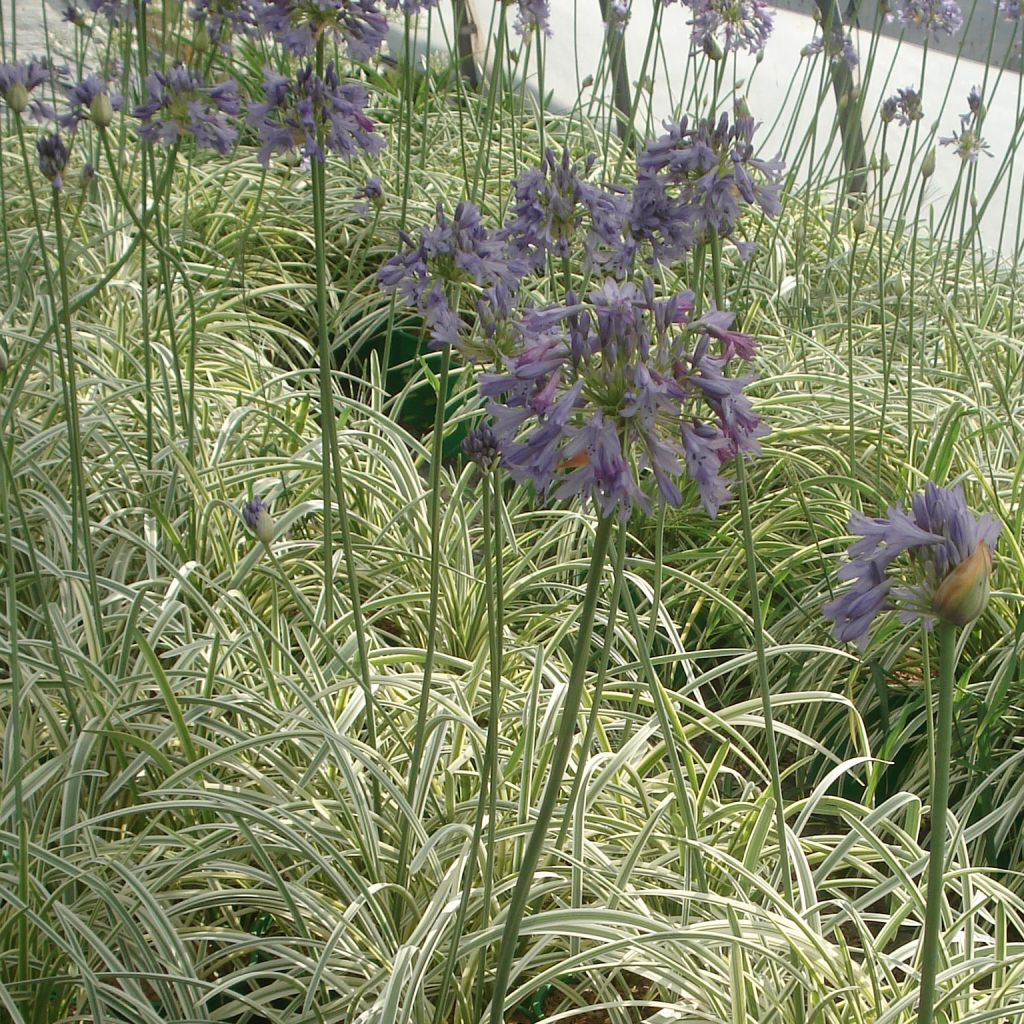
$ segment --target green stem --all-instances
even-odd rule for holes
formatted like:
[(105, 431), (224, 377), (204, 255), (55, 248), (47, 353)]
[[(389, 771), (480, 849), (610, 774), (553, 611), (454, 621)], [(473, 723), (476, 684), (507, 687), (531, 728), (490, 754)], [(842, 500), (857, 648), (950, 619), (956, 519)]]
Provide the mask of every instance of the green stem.
[[(325, 163), (314, 158), (311, 162), (315, 246), (322, 445), (321, 460), (323, 499), (324, 539), (324, 619), (329, 629), (333, 618), (334, 592), (332, 489), (342, 533), (342, 547), (357, 646), (360, 681), (364, 696), (364, 724), (367, 746), (376, 751), (376, 712), (370, 672), (369, 655), (359, 587), (359, 577), (355, 560), (337, 436), (337, 426), (332, 379), (333, 361), (327, 316), (328, 271), (326, 258)], [(324, 71), (324, 42), (322, 37), (318, 40), (316, 54), (316, 74), (322, 78)], [(372, 783), (374, 810), (380, 812), (379, 787), (375, 778)], [(321, 124), (317, 129), (320, 143), (323, 149), (323, 128)]]
[(575, 650), (568, 684), (565, 694), (558, 733), (551, 758), (549, 772), (509, 904), (499, 947), (499, 955), (489, 1016), (490, 1024), (503, 1024), (504, 1005), (509, 985), (520, 928), (530, 897), (535, 872), (541, 856), (560, 793), (575, 735), (587, 667), (590, 660), (592, 636), (598, 599), (604, 587), (603, 569), (614, 521), (610, 516), (599, 519), (594, 540), (585, 595), (575, 640)]
[(79, 415), (76, 361), (69, 309), (68, 279), (60, 205), (60, 192), (53, 189), (53, 202), (61, 312), (66, 353), (65, 359), (67, 380), (66, 393), (68, 405), (66, 410), (72, 490), (72, 504), (74, 511), (72, 518), (72, 558), (76, 559), (76, 539), (80, 533), (74, 524), (77, 515), (80, 523), (81, 538), (97, 635), (103, 637), (101, 610), (94, 555), (91, 538), (88, 498), (85, 489)]
[(949, 795), (956, 654), (956, 627), (950, 623), (940, 622), (937, 627), (939, 643), (939, 668), (938, 677), (939, 697), (936, 729), (934, 771), (932, 787), (930, 837), (920, 992), (917, 1024), (933, 1024), (936, 987), (942, 930), (942, 913), (946, 844), (946, 824)]
[[(442, 351), (442, 360), (438, 383), (432, 441), (429, 483), (430, 551), (430, 570), (428, 620), (423, 662), (423, 674), (418, 704), (412, 752), (410, 758), (407, 794), (412, 813), (417, 815), (419, 806), (417, 792), (426, 741), (433, 667), (436, 655), (440, 581), (440, 524), (442, 516), (440, 486), (443, 457), (444, 424), (450, 376), (451, 346), (447, 344)], [(410, 849), (411, 837), (408, 818), (402, 818), (396, 877), (400, 886), (404, 884)], [(396, 902), (396, 909), (402, 906)]]

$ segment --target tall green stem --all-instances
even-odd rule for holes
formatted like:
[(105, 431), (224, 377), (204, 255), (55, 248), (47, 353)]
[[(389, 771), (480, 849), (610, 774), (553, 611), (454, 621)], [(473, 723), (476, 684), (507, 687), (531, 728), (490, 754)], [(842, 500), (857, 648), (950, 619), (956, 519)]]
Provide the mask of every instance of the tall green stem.
[[(371, 680), (368, 648), (346, 498), (337, 439), (337, 417), (335, 412), (332, 376), (333, 361), (327, 317), (328, 270), (326, 256), (326, 197), (325, 162), (313, 158), (311, 162), (315, 246), (322, 445), (321, 460), (324, 515), (324, 615), (328, 628), (333, 617), (334, 593), (332, 492), (337, 505), (346, 575), (357, 646), (360, 681), (364, 697), (364, 725), (367, 743), (371, 750), (376, 750), (376, 713)], [(316, 74), (322, 78), (324, 71), (324, 43), (322, 35), (316, 49)], [(375, 779), (372, 784), (375, 810), (380, 810), (378, 785)], [(323, 124), (318, 126), (319, 141), (323, 149)]]
[(603, 570), (614, 520), (610, 516), (599, 520), (594, 540), (584, 600), (581, 612), (570, 676), (564, 699), (558, 733), (550, 763), (549, 772), (509, 904), (499, 947), (499, 956), (489, 1017), (490, 1024), (503, 1024), (504, 1004), (510, 980), (520, 928), (530, 897), (534, 875), (541, 856), (560, 793), (574, 739), (586, 672), (590, 659), (590, 649), (598, 598), (604, 586)]
[(949, 795), (955, 674), (955, 660), (956, 627), (950, 623), (940, 622), (937, 627), (939, 643), (938, 708), (935, 735), (935, 756), (931, 796), (930, 837), (920, 992), (917, 1020), (918, 1024), (933, 1024), (941, 936), (946, 844), (946, 826)]

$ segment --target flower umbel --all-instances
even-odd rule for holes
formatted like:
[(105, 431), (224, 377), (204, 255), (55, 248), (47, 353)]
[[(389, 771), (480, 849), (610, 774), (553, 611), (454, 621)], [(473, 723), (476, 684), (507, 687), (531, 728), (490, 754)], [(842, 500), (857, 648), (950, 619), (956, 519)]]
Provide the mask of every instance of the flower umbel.
[(985, 110), (979, 90), (975, 87), (968, 96), (969, 111), (960, 116), (961, 132), (954, 131), (951, 136), (939, 138), (939, 145), (952, 146), (962, 162), (975, 163), (981, 152), (991, 156), (989, 145), (980, 135), (980, 126), (985, 114)]
[(195, 74), (182, 64), (177, 64), (166, 73), (156, 71), (147, 77), (148, 100), (135, 108), (135, 116), (143, 121), (137, 132), (146, 141), (173, 143), (185, 134), (192, 134), (200, 148), (212, 149), (223, 155), (228, 153), (237, 135), (237, 129), (227, 120), (240, 112), (237, 82), (230, 80), (206, 87)]
[[(978, 617), (987, 605), (992, 554), (1002, 526), (987, 513), (978, 520), (967, 507), (961, 488), (943, 489), (930, 482), (923, 493), (914, 496), (909, 514), (896, 507), (889, 508), (886, 517), (869, 518), (856, 511), (851, 514), (848, 530), (859, 537), (847, 550), (851, 560), (839, 569), (839, 579), (854, 581), (852, 586), (822, 608), (824, 616), (833, 621), (836, 640), (854, 642), (863, 651), (876, 615), (894, 608), (903, 623), (920, 619), (929, 630), (937, 619), (962, 626)], [(890, 567), (903, 552), (909, 553), (909, 570), (897, 576)]]

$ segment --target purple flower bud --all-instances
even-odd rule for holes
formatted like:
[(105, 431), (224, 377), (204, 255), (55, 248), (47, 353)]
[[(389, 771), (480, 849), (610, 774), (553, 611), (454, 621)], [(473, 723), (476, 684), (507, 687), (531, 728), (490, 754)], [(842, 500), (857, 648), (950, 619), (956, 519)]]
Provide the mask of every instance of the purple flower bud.
[(69, 151), (58, 133), (40, 137), (36, 144), (39, 168), (43, 175), (50, 180), (54, 189), (59, 191), (63, 186), (63, 180), (62, 176), (69, 160)]

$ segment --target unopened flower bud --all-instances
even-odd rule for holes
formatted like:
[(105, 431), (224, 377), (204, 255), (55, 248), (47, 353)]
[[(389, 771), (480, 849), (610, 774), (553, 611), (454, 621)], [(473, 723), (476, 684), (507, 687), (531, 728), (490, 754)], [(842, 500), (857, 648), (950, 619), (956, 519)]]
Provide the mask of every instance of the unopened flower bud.
[(461, 443), (461, 449), (466, 458), (477, 464), (482, 472), (487, 473), (496, 468), (500, 462), (501, 455), (499, 441), (493, 429), (488, 424), (480, 424), (467, 435)]
[(852, 226), (855, 236), (861, 236), (867, 229), (867, 216), (865, 207), (861, 206), (857, 211), (852, 222)]
[(746, 98), (741, 96), (742, 97), (737, 98), (734, 105), (734, 111), (735, 117), (748, 117), (752, 115)]
[(211, 43), (211, 37), (205, 26), (197, 31), (193, 41), (193, 48), (195, 52), (201, 54), (206, 52), (210, 49)]
[(907, 286), (906, 279), (902, 273), (897, 273), (892, 280), (892, 290), (897, 298), (901, 298), (905, 295)]
[(936, 151), (933, 146), (924, 157), (921, 166), (921, 176), (927, 180), (934, 173), (936, 165)]
[(718, 41), (712, 35), (705, 35), (702, 46), (705, 54), (710, 59), (714, 61), (719, 61), (723, 59), (724, 53)]
[(97, 92), (90, 105), (90, 115), (91, 119), (96, 126), (102, 129), (109, 127), (112, 122), (114, 113), (112, 103), (108, 95), (104, 92)]
[(581, 84), (581, 89), (586, 89), (592, 87), (594, 83), (594, 77), (592, 74), (588, 74), (583, 80)]
[(978, 543), (973, 553), (948, 574), (936, 590), (932, 605), (933, 612), (942, 620), (960, 626), (966, 625), (981, 615), (987, 605), (990, 594), (989, 579), (992, 565), (991, 556), (987, 543), (983, 538)]
[(42, 174), (50, 180), (55, 190), (60, 190), (63, 186), (63, 174), (69, 159), (69, 152), (61, 137), (57, 134), (50, 134), (39, 138), (36, 143), (39, 168)]
[(27, 109), (29, 101), (29, 95), (26, 87), (21, 81), (16, 81), (6, 90), (5, 97), (8, 107), (16, 114), (22, 114)]
[(269, 545), (275, 536), (275, 524), (267, 505), (258, 494), (251, 500), (245, 503), (242, 508), (242, 516), (247, 526), (256, 538), (264, 544)]

